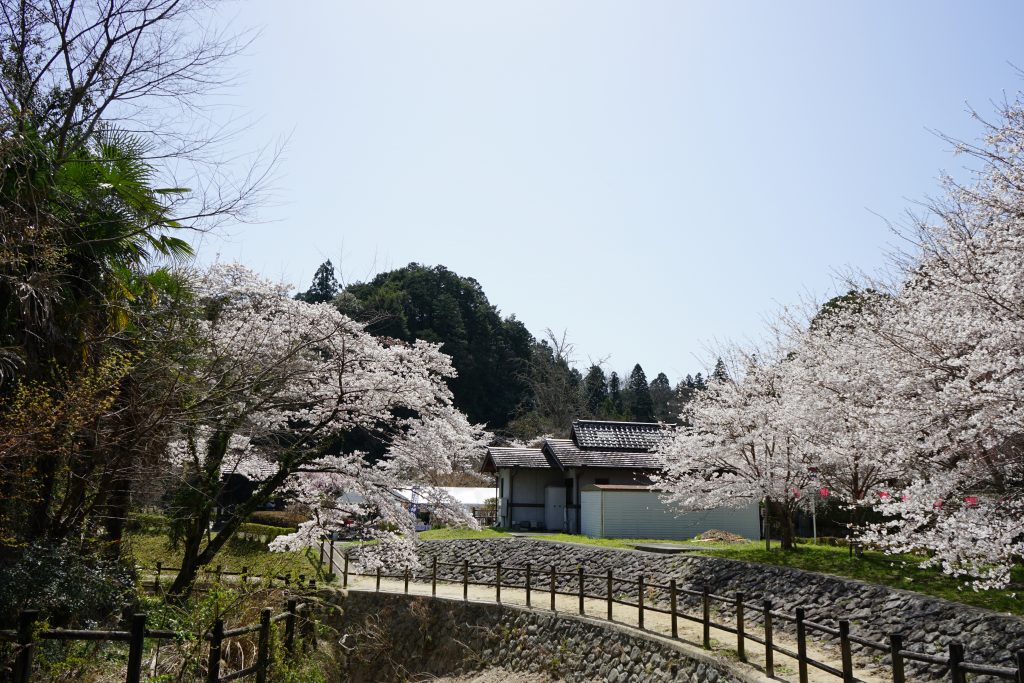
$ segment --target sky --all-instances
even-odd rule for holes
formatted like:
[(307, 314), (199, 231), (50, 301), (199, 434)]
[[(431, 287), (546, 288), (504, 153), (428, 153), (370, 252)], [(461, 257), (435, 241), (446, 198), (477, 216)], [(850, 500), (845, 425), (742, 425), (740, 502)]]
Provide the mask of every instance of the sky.
[(202, 259), (236, 260), (305, 289), (319, 263), (330, 258), (348, 283), (414, 262), (443, 266), (476, 280), (503, 315), (516, 315), (534, 335), (566, 331), (579, 365), (604, 358), (606, 368), (624, 373), (639, 361), (650, 378), (663, 371), (673, 380), (713, 365), (716, 344), (759, 339), (778, 307), (834, 294), (846, 269), (876, 272), (899, 241), (889, 230), (916, 201), (937, 192), (939, 172), (965, 175), (964, 163), (935, 132), (973, 140), (981, 133), (967, 106), (990, 115), (996, 102), (1022, 89), (1024, 4), (1009, 2), (780, 2), (539, 0), (434, 2), (246, 0), (223, 7), (214, 24), (261, 31), (230, 67), (240, 73), (237, 85), (215, 102), (249, 124), (231, 143), (235, 157), (286, 143), (275, 173), (272, 201), (259, 208), (256, 223), (226, 226), (200, 243)]

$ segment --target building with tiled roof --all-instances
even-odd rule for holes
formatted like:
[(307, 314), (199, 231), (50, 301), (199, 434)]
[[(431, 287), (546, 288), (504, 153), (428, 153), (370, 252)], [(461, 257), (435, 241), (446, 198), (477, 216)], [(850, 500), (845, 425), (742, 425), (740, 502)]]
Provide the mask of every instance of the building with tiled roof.
[(568, 439), (545, 438), (536, 448), (490, 447), (480, 470), (495, 475), (495, 494), (499, 501), (498, 522), (504, 528), (561, 531), (592, 535), (655, 538), (690, 538), (701, 530), (718, 528), (749, 536), (759, 534), (759, 519), (756, 504), (745, 510), (715, 510), (684, 514), (668, 508), (651, 485), (651, 478), (663, 465), (656, 448), (672, 434), (673, 425), (616, 421), (575, 420)]

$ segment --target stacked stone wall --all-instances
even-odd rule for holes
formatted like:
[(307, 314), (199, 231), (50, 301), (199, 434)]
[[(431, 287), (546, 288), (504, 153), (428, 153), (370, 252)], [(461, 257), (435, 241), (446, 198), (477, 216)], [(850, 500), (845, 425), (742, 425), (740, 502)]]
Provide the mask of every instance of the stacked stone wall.
[[(687, 554), (672, 555), (523, 538), (495, 538), (420, 542), (417, 547), (420, 566), (413, 574), (420, 580), (429, 580), (431, 563), (437, 557), (439, 578), (462, 581), (461, 563), (468, 560), (471, 565), (493, 565), (500, 560), (505, 568), (532, 565), (534, 590), (543, 591), (547, 584), (546, 574), (552, 565), (560, 571), (573, 571), (581, 565), (588, 574), (603, 575), (610, 569), (621, 578), (634, 579), (642, 573), (649, 582), (664, 583), (673, 578), (683, 587), (699, 591), (706, 585), (712, 593), (731, 597), (741, 590), (748, 604), (770, 599), (776, 610), (790, 614), (802, 606), (810, 620), (836, 628), (840, 619), (850, 619), (854, 635), (884, 643), (891, 632), (904, 635), (905, 648), (928, 654), (946, 655), (950, 641), (964, 644), (967, 660), (1002, 666), (1014, 667), (1014, 653), (1024, 648), (1024, 619), (906, 591), (797, 569)], [(857, 645), (854, 649), (862, 663), (886, 665), (891, 661), (887, 654)], [(908, 663), (908, 671), (922, 678), (939, 678), (947, 673), (942, 666)], [(477, 567), (470, 570), (471, 581), (494, 581), (494, 569)], [(503, 575), (504, 585), (523, 586), (524, 573), (506, 570)], [(574, 576), (558, 577), (559, 590), (574, 591), (577, 585)], [(591, 580), (586, 592), (599, 596), (606, 591), (603, 580)], [(697, 598), (681, 597), (680, 609), (697, 610)], [(715, 618), (730, 624), (734, 614), (723, 605)], [(792, 624), (778, 619), (774, 627), (792, 632)], [(759, 624), (759, 613), (748, 610), (747, 620)], [(664, 595), (654, 594), (647, 599), (664, 606)], [(814, 635), (822, 643), (836, 640), (822, 634)]]

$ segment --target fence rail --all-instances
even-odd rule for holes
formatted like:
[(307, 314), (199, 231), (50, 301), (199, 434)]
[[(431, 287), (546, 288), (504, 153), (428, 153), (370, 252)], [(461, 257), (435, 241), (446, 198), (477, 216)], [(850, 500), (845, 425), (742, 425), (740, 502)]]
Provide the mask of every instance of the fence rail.
[[(910, 661), (948, 667), (950, 683), (966, 683), (968, 673), (986, 675), (1024, 683), (1024, 649), (1016, 653), (1013, 667), (966, 661), (963, 644), (950, 642), (946, 656), (909, 650), (901, 633), (890, 633), (885, 643), (851, 634), (851, 621), (839, 618), (837, 628), (807, 619), (805, 608), (797, 608), (790, 614), (777, 610), (769, 598), (757, 604), (746, 601), (744, 593), (739, 591), (732, 597), (711, 593), (707, 587), (700, 590), (678, 586), (674, 578), (665, 584), (651, 582), (642, 573), (635, 578), (616, 576), (610, 568), (605, 575), (586, 573), (581, 565), (571, 572), (554, 566), (543, 568), (528, 563), (522, 566), (460, 562), (440, 562), (434, 557), (429, 570), (432, 595), (436, 595), (438, 582), (463, 585), (463, 599), (468, 600), (469, 586), (494, 587), (496, 603), (501, 603), (501, 588), (525, 589), (526, 605), (530, 607), (537, 592), (549, 595), (550, 609), (555, 609), (557, 595), (579, 597), (579, 614), (585, 614), (585, 599), (606, 601), (608, 621), (612, 620), (614, 604), (636, 608), (639, 628), (644, 630), (644, 612), (653, 612), (669, 615), (672, 638), (678, 638), (677, 620), (681, 618), (702, 625), (702, 647), (711, 649), (711, 629), (736, 635), (736, 653), (741, 661), (747, 661), (747, 640), (764, 647), (766, 675), (774, 677), (774, 654), (779, 653), (797, 660), (799, 683), (808, 683), (808, 666), (842, 679), (843, 683), (852, 683), (856, 680), (853, 659), (853, 644), (890, 656), (893, 683), (906, 683), (905, 662)], [(408, 594), (411, 571), (407, 568), (396, 574), (382, 572), (379, 568), (372, 574), (353, 572), (348, 551), (343, 552), (341, 566), (336, 562), (333, 541), (328, 552), (325, 539), (320, 545), (320, 559), (330, 577), (341, 575), (343, 588), (348, 586), (350, 576), (375, 577), (377, 592), (382, 578), (404, 580), (404, 591)], [(807, 655), (808, 636), (816, 632), (839, 640), (841, 669)], [(796, 651), (779, 645), (773, 637), (775, 619), (793, 623), (796, 633)], [(712, 604), (727, 606), (734, 615), (731, 624), (711, 619)], [(678, 599), (681, 595), (699, 599), (699, 614), (691, 614), (679, 609)], [(749, 631), (746, 616), (752, 613), (762, 617), (761, 634)], [(438, 567), (454, 568), (461, 573), (461, 580), (438, 577)], [(659, 590), (667, 595), (667, 607), (655, 606), (649, 603)], [(469, 577), (473, 569), (492, 573), (490, 577)], [(522, 576), (520, 583), (512, 583), (507, 580), (510, 573)], [(588, 584), (604, 586), (602, 591), (588, 590)], [(558, 581), (569, 577), (569, 586)], [(624, 584), (626, 591), (616, 589)], [(628, 598), (632, 592), (636, 601)]]
[[(270, 640), (273, 624), (285, 622), (285, 650), (288, 655), (294, 654), (297, 620), (309, 605), (290, 598), (285, 612), (274, 615), (269, 607), (262, 608), (260, 622), (226, 629), (223, 619), (217, 619), (209, 632), (194, 634), (209, 643), (205, 683), (224, 683), (254, 675), (256, 683), (266, 683), (268, 674), (272, 670), (270, 655)], [(39, 614), (38, 610), (24, 610), (19, 613), (17, 630), (0, 630), (0, 641), (14, 642), (17, 646), (12, 683), (30, 683), (35, 649), (39, 640), (128, 642), (129, 646), (125, 678), (126, 683), (141, 683), (145, 642), (149, 640), (168, 640), (178, 638), (181, 634), (172, 630), (152, 629), (146, 627), (147, 616), (144, 612), (131, 615), (129, 630), (36, 629)], [(258, 632), (258, 639), (256, 663), (248, 667), (221, 675), (221, 657), (226, 640)]]

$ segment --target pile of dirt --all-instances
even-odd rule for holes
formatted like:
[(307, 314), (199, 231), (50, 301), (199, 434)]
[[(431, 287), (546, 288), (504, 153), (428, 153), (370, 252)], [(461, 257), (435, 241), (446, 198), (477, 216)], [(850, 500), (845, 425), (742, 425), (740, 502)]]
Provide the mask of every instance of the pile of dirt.
[(746, 542), (745, 538), (729, 532), (720, 530), (712, 529), (700, 534), (700, 541), (709, 541), (731, 543), (741, 543)]

